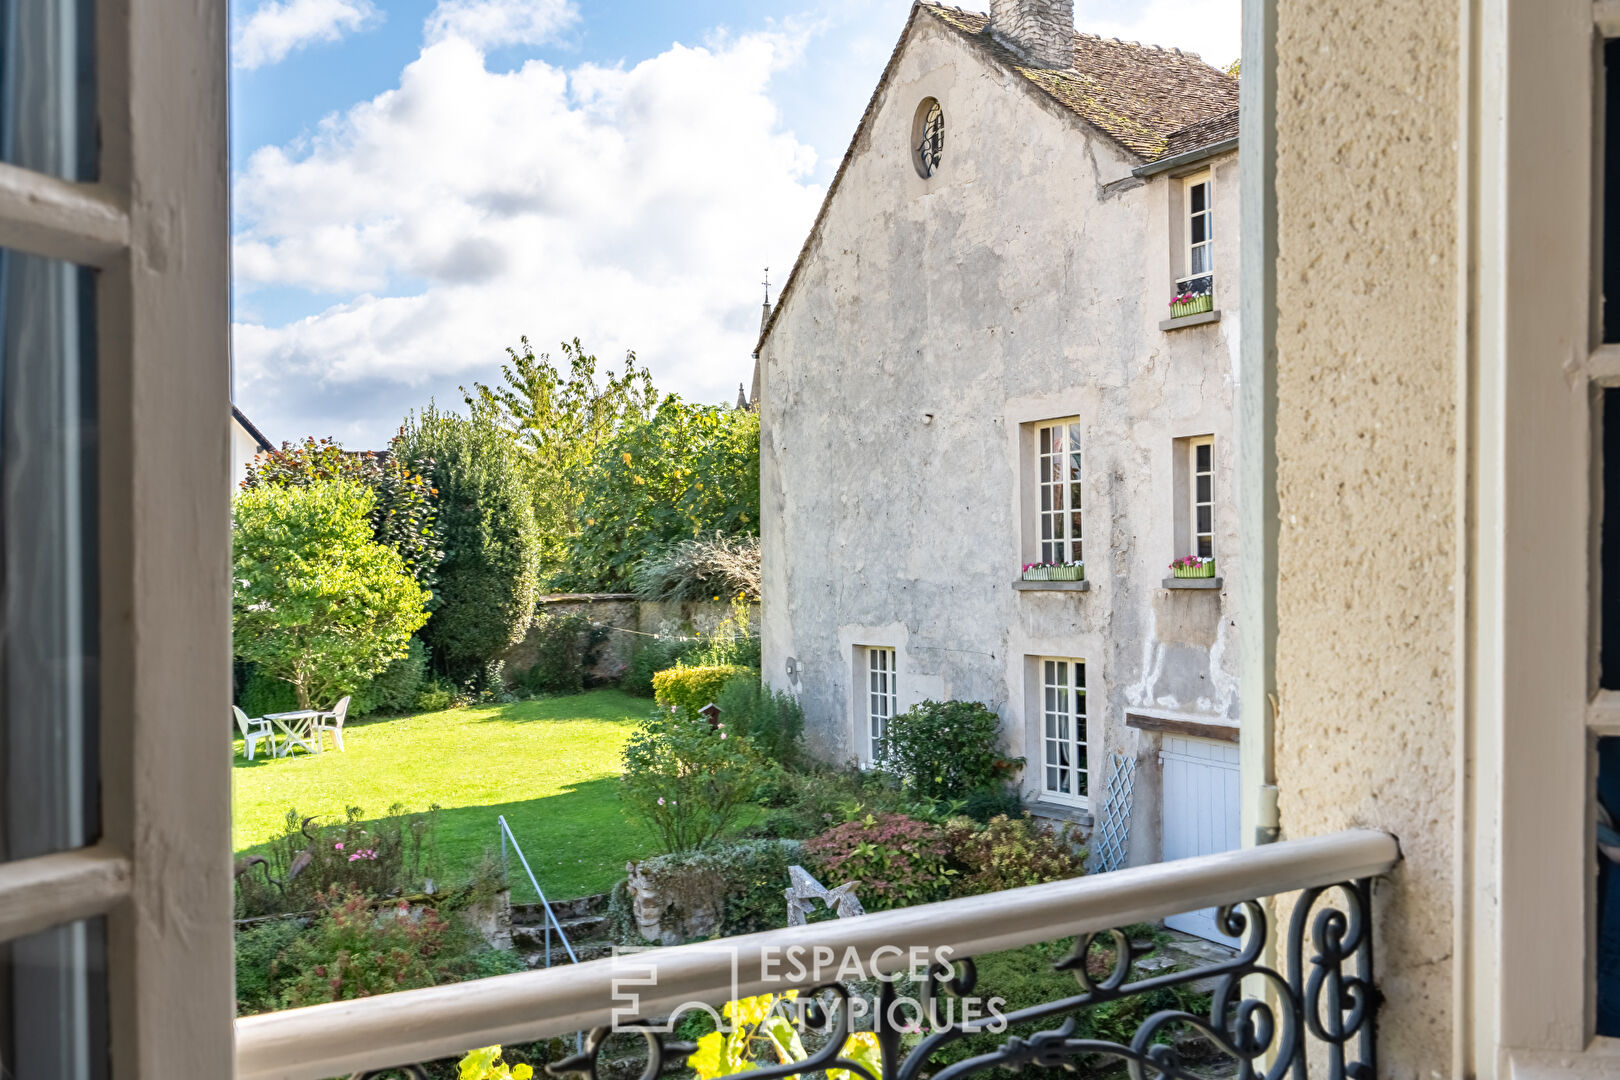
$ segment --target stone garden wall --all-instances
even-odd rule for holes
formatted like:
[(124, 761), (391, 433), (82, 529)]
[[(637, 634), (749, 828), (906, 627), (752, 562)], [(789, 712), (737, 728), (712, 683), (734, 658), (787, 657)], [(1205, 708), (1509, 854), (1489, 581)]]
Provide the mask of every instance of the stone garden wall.
[[(636, 647), (639, 635), (701, 635), (711, 632), (732, 614), (729, 602), (656, 602), (639, 600), (632, 594), (560, 594), (541, 597), (537, 603), (537, 613), (558, 614), (582, 613), (596, 626), (606, 628), (607, 634), (588, 677), (594, 682), (613, 682), (623, 676)], [(516, 684), (536, 663), (536, 636), (532, 628), (529, 636), (503, 654), (507, 682)], [(755, 604), (752, 617), (757, 621), (760, 608)]]

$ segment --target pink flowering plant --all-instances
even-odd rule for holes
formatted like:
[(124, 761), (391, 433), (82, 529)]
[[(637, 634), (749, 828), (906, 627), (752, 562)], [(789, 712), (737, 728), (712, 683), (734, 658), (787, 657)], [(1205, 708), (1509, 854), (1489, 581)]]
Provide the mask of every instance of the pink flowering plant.
[(1182, 578), (1202, 578), (1214, 576), (1215, 562), (1214, 558), (1192, 555), (1176, 558), (1169, 567), (1175, 577)]
[(716, 726), (680, 711), (657, 710), (639, 727), (625, 746), (620, 784), (621, 805), (629, 819), (652, 834), (668, 854), (709, 847), (732, 829), (742, 809), (753, 802), (767, 775), (767, 767), (746, 737), (733, 737), (723, 723)]
[(402, 805), (394, 804), (385, 817), (368, 820), (362, 808), (350, 806), (341, 820), (330, 822), (289, 809), (283, 835), (237, 864), (237, 915), (242, 918), (310, 910), (316, 906), (316, 897), (335, 888), (380, 898), (421, 892), (436, 863), (437, 805), (420, 814), (406, 814)]

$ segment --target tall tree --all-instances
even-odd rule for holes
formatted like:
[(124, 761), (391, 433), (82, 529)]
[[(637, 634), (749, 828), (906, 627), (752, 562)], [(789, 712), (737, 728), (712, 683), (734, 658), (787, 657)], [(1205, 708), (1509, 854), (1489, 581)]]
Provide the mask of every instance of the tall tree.
[(637, 563), (679, 541), (702, 536), (757, 536), (760, 512), (759, 417), (753, 411), (689, 404), (670, 394), (650, 419), (625, 425), (613, 438), (603, 443), (583, 477), (579, 529), (569, 547), (569, 573), (575, 586), (624, 587)]
[(528, 455), (527, 480), (540, 541), (542, 566), (553, 573), (561, 566), (576, 528), (582, 495), (581, 479), (600, 446), (630, 424), (646, 420), (658, 401), (648, 369), (637, 366), (634, 352), (627, 354), (622, 372), (606, 369), (602, 383), (597, 381), (598, 358), (586, 351), (578, 338), (561, 344), (561, 364), (545, 353), (536, 355), (525, 336), (519, 350), (508, 348), (509, 362), (503, 365), (501, 382), (492, 387), (476, 382), (472, 393), (462, 390), (467, 403), (485, 408), (515, 436)]
[(398, 551), (374, 541), (369, 517), (376, 500), (370, 489), (353, 481), (328, 480), (293, 486), (263, 485), (238, 495), (234, 505), (233, 562), (234, 647), (238, 658), (256, 663), (261, 672), (292, 684), (301, 708), (330, 703), (341, 694), (352, 693), (407, 652), (411, 636), (427, 619), (428, 592), (415, 583)]
[(524, 454), (488, 407), (474, 403), (468, 416), (439, 411), (433, 404), (407, 418), (393, 445), (393, 452), (429, 477), (438, 496), (444, 550), (437, 585), (438, 607), (423, 634), (437, 669), (459, 682), (482, 675), (490, 661), (522, 638), (531, 621), (538, 590), (539, 546), (525, 476)]

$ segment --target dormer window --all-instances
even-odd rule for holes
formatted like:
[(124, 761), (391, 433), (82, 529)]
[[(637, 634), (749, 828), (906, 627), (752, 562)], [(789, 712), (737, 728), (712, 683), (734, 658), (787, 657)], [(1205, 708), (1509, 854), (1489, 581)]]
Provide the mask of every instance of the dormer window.
[(1209, 294), (1213, 287), (1213, 216), (1211, 175), (1206, 172), (1183, 179), (1184, 234), (1183, 239), (1183, 275), (1177, 279), (1177, 293)]

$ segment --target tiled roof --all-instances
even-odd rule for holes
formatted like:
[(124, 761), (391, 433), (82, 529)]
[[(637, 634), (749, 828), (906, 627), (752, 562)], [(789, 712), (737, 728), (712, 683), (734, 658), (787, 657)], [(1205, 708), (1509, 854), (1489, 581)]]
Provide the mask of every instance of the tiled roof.
[(1239, 111), (1235, 107), (1227, 112), (1184, 127), (1169, 136), (1162, 158), (1176, 157), (1237, 138), (1239, 134)]
[(1019, 56), (988, 32), (989, 16), (925, 2), (917, 6), (983, 47), (1058, 102), (1145, 161), (1196, 148), (1193, 129), (1230, 115), (1235, 134), (1238, 80), (1189, 53), (1079, 33), (1075, 34), (1075, 64), (1067, 70), (1045, 69), (1025, 65)]

